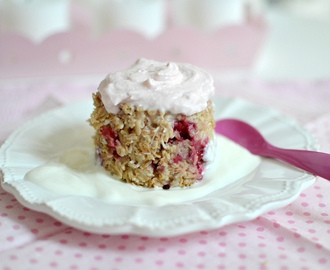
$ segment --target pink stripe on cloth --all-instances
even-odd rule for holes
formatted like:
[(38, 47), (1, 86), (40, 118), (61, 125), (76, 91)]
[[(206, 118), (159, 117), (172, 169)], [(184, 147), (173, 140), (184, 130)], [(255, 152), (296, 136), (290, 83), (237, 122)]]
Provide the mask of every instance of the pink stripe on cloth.
[(91, 98), (92, 93), (96, 91), (97, 83), (93, 84), (93, 83), (82, 84), (75, 80), (67, 80), (50, 82), (44, 79), (42, 80), (33, 80), (32, 82), (26, 81), (16, 83), (12, 81), (9, 83), (4, 83), (0, 84), (0, 98), (1, 102), (0, 111), (0, 121), (1, 125), (0, 134), (0, 143), (13, 131), (22, 124), (30, 119), (50, 110), (63, 105), (77, 101)]
[(330, 79), (317, 81), (294, 81), (268, 82), (244, 76), (238, 78), (235, 76), (227, 78), (223, 76), (215, 76), (216, 96), (226, 96), (243, 98), (252, 102), (258, 104), (273, 108), (298, 120), (300, 123), (305, 124), (322, 115), (330, 111)]

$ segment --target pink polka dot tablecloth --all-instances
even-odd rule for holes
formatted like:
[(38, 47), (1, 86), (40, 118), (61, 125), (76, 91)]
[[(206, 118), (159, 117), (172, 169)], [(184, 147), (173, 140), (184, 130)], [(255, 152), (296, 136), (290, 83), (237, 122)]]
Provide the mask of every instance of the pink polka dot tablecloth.
[[(64, 224), (45, 214), (31, 210), (23, 206), (10, 194), (0, 188), (0, 270), (33, 269), (62, 269), (77, 270), (81, 269), (96, 270), (105, 269), (109, 270), (134, 269), (220, 269), (258, 269), (299, 270), (330, 269), (330, 184), (327, 180), (317, 177), (315, 184), (304, 190), (294, 202), (280, 209), (270, 211), (251, 221), (232, 224), (210, 231), (203, 231), (171, 237), (148, 237), (141, 235), (123, 235), (93, 234), (75, 229)], [(330, 153), (330, 80), (307, 82), (266, 82), (244, 77), (227, 77), (214, 74), (217, 95), (243, 98), (254, 103), (271, 107), (296, 120), (304, 127), (314, 134), (320, 145), (320, 151)], [(100, 78), (93, 78), (79, 83), (73, 78), (55, 80), (5, 81), (0, 83), (0, 99), (2, 103), (0, 110), (0, 145), (4, 142), (10, 133), (26, 121), (51, 109), (82, 99), (89, 98), (96, 88)]]

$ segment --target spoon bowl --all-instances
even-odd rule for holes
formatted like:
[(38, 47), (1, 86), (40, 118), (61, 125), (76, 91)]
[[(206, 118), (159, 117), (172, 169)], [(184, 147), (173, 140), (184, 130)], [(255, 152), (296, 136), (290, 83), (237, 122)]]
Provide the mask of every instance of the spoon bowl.
[(240, 120), (234, 119), (224, 119), (216, 122), (215, 132), (224, 136), (235, 142), (248, 150), (253, 154), (265, 157), (274, 158), (282, 161), (299, 168), (311, 173), (322, 177), (330, 181), (330, 154), (313, 151), (303, 150), (285, 149), (277, 147), (267, 142), (260, 132), (255, 128), (249, 124)]

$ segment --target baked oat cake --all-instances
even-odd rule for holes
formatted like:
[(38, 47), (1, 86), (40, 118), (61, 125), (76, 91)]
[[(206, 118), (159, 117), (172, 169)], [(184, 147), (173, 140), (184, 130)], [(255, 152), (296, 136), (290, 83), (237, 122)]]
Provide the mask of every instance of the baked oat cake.
[(192, 185), (197, 181), (202, 180), (206, 166), (210, 160), (210, 154), (214, 139), (214, 132), (215, 122), (213, 116), (213, 104), (210, 99), (214, 92), (213, 79), (208, 73), (194, 66), (187, 64), (163, 63), (144, 59), (140, 59), (125, 71), (109, 74), (100, 84), (97, 93), (93, 94), (95, 108), (89, 121), (95, 130), (95, 137), (96, 155), (101, 161), (102, 166), (126, 182), (145, 187), (162, 187), (166, 189), (177, 186), (183, 187)]

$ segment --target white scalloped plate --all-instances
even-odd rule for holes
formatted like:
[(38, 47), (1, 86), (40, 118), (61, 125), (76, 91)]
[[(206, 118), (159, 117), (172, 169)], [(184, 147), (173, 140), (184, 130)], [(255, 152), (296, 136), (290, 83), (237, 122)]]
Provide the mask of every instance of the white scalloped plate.
[[(10, 136), (2, 146), (0, 150), (0, 165), (2, 169), (2, 188), (11, 193), (25, 206), (40, 212), (44, 212), (70, 226), (90, 232), (114, 234), (128, 233), (151, 236), (173, 236), (202, 230), (215, 229), (228, 224), (242, 221), (251, 220), (268, 211), (285, 206), (295, 200), (302, 190), (314, 183), (315, 176), (272, 159), (261, 159), (261, 164), (248, 175), (227, 186), (219, 188), (207, 195), (189, 202), (159, 206), (110, 203), (102, 201), (94, 197), (78, 196), (66, 196), (52, 193), (29, 181), (24, 180), (24, 175), (32, 169), (44, 163), (51, 158), (52, 152), (64, 150), (79, 142), (81, 136), (92, 136), (92, 131), (87, 122), (93, 106), (89, 100), (67, 106), (45, 114), (25, 124)], [(215, 115), (216, 119), (231, 117), (244, 120), (256, 126), (266, 137), (270, 142), (280, 147), (300, 149), (317, 150), (317, 144), (313, 136), (294, 121), (271, 109), (262, 107), (239, 99), (215, 99), (216, 110)], [(69, 130), (70, 140), (60, 141), (58, 134), (63, 129)], [(37, 140), (30, 134), (35, 134), (35, 130), (40, 130)], [(52, 145), (48, 143), (51, 139)]]

